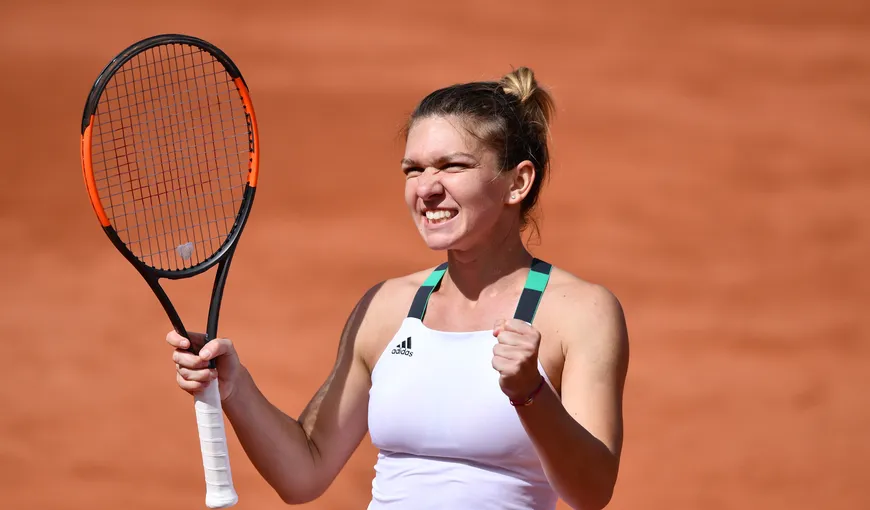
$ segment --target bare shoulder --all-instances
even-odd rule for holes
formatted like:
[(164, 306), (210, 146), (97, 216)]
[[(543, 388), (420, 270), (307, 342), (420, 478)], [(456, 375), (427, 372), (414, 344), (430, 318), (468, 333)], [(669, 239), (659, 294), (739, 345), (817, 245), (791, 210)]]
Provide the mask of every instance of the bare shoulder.
[(613, 353), (619, 356), (627, 349), (628, 338), (624, 310), (616, 295), (603, 285), (587, 281), (566, 271), (554, 266), (551, 273), (550, 280), (542, 301), (543, 322), (550, 325), (549, 329), (555, 330), (560, 341), (562, 353), (566, 355), (570, 349), (578, 349), (589, 352), (618, 351)]
[(374, 366), (374, 362), (387, 343), (398, 330), (406, 316), (415, 295), (418, 289), (435, 268), (427, 269), (385, 280), (368, 289), (356, 306), (348, 322), (358, 322), (356, 337), (356, 351), (370, 369)]
[(358, 306), (363, 306), (367, 309), (364, 322), (373, 326), (378, 325), (392, 329), (393, 325), (397, 326), (405, 316), (417, 290), (434, 269), (434, 267), (406, 275), (384, 280), (368, 290)]

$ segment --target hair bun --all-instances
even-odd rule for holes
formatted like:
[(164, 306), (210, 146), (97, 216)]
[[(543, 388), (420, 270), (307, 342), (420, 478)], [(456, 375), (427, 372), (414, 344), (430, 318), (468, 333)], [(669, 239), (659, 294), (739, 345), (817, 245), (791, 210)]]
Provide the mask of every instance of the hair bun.
[(501, 77), (500, 83), (505, 93), (517, 97), (528, 113), (547, 129), (554, 110), (554, 105), (551, 97), (548, 92), (538, 87), (534, 73), (530, 68), (523, 66)]
[(537, 84), (535, 80), (534, 73), (529, 67), (521, 67), (505, 75), (501, 81), (504, 92), (511, 95), (518, 97), (521, 103), (526, 103), (532, 96), (537, 88)]

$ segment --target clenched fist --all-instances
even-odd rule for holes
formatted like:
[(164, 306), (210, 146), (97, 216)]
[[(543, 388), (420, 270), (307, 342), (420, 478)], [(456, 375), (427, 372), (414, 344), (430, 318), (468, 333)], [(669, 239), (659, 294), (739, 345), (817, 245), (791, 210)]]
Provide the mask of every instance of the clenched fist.
[(523, 321), (515, 319), (497, 321), (492, 334), (499, 340), (493, 349), (492, 367), (500, 373), (499, 383), (502, 390), (512, 403), (522, 404), (535, 392), (542, 386), (543, 378), (538, 369), (538, 353), (541, 335), (535, 328)]

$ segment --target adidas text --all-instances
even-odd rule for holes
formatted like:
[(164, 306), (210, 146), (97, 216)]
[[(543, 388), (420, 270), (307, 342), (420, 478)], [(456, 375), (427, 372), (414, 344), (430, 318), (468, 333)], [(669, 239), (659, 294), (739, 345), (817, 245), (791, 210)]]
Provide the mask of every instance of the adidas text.
[(392, 354), (398, 354), (405, 355), (410, 357), (414, 355), (411, 349), (412, 338), (408, 337), (406, 340), (395, 346), (392, 350)]

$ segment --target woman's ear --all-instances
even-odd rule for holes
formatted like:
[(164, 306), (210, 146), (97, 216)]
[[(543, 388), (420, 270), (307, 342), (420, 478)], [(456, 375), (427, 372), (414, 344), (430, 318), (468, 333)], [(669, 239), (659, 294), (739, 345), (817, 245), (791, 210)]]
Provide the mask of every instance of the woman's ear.
[(525, 160), (515, 167), (514, 174), (506, 201), (507, 205), (513, 205), (520, 204), (527, 195), (533, 184), (536, 174), (534, 165), (529, 160)]

